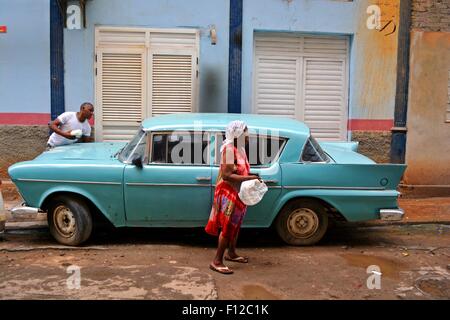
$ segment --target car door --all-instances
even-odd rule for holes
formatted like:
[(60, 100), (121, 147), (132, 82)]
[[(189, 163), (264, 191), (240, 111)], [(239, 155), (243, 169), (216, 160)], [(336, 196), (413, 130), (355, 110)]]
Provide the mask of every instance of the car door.
[(210, 137), (209, 133), (177, 132), (154, 132), (148, 135), (148, 159), (141, 169), (131, 164), (126, 166), (124, 175), (126, 216), (129, 225), (172, 226), (177, 227), (203, 226), (207, 222), (211, 207), (211, 171), (209, 149), (209, 141)]
[[(282, 175), (278, 159), (286, 143), (286, 139), (276, 136), (261, 135), (256, 133), (250, 133), (249, 142), (246, 148), (247, 155), (249, 160), (251, 173), (258, 173), (262, 179), (268, 186), (268, 190), (261, 201), (256, 206), (249, 206), (244, 221), (244, 226), (251, 227), (257, 227), (266, 226), (271, 223), (271, 213), (276, 201), (281, 194), (282, 188)], [(220, 146), (224, 138), (224, 133), (215, 133), (214, 154), (214, 164), (212, 167), (212, 182), (214, 190), (219, 169), (220, 157)]]

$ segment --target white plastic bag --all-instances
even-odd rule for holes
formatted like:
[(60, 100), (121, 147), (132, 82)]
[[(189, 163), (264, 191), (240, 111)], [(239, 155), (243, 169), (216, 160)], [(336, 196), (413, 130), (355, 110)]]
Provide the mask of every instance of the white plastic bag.
[(249, 180), (242, 182), (239, 193), (239, 197), (244, 204), (250, 206), (255, 205), (261, 201), (264, 195), (268, 189), (265, 183), (260, 181), (257, 179), (252, 179), (254, 180)]
[(78, 129), (74, 129), (76, 130), (72, 130), (70, 134), (73, 136), (74, 136), (78, 139), (81, 138), (82, 134), (82, 130)]

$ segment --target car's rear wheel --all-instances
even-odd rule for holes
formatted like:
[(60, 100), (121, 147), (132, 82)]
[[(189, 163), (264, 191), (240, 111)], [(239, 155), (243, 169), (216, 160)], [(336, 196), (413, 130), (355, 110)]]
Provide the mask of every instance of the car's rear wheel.
[(324, 207), (320, 202), (310, 199), (298, 199), (287, 204), (280, 212), (275, 222), (276, 229), (278, 234), (283, 241), (290, 245), (302, 246), (313, 245), (320, 241), (326, 233), (328, 226), (328, 216)]
[(50, 232), (55, 239), (61, 244), (73, 246), (80, 245), (88, 239), (92, 232), (92, 218), (87, 205), (82, 198), (64, 195), (60, 195), (52, 199), (48, 207), (47, 218)]

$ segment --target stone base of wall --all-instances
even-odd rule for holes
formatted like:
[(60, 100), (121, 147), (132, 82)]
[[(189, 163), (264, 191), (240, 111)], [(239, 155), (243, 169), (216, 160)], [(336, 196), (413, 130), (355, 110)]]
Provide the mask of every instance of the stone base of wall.
[(0, 125), (0, 179), (9, 179), (7, 172), (8, 167), (14, 163), (33, 159), (45, 150), (48, 138), (49, 130), (47, 126), (32, 126)]
[(352, 141), (359, 141), (359, 147), (358, 152), (370, 158), (378, 163), (390, 163), (391, 131), (352, 131)]

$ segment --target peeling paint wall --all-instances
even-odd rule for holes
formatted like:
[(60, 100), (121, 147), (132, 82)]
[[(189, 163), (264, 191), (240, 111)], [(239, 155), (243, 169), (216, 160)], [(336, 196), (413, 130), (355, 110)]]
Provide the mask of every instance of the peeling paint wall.
[[(397, 59), (398, 29), (399, 19), (399, 0), (362, 0), (357, 2), (358, 4), (359, 19), (356, 19), (357, 27), (356, 25), (353, 44), (354, 44), (352, 55), (353, 60), (351, 74), (351, 85), (353, 85), (353, 89), (350, 96), (350, 118), (357, 119), (393, 119), (395, 102)], [(367, 21), (370, 15), (367, 12), (367, 8), (371, 5), (377, 5), (381, 10), (380, 28), (370, 30), (367, 26)]]
[(422, 185), (450, 185), (450, 123), (445, 121), (448, 101), (448, 87), (450, 67), (450, 32), (426, 32), (413, 30), (411, 36), (410, 74), (407, 123), (408, 128), (406, 154), (406, 162), (408, 166), (404, 179), (407, 184)]

